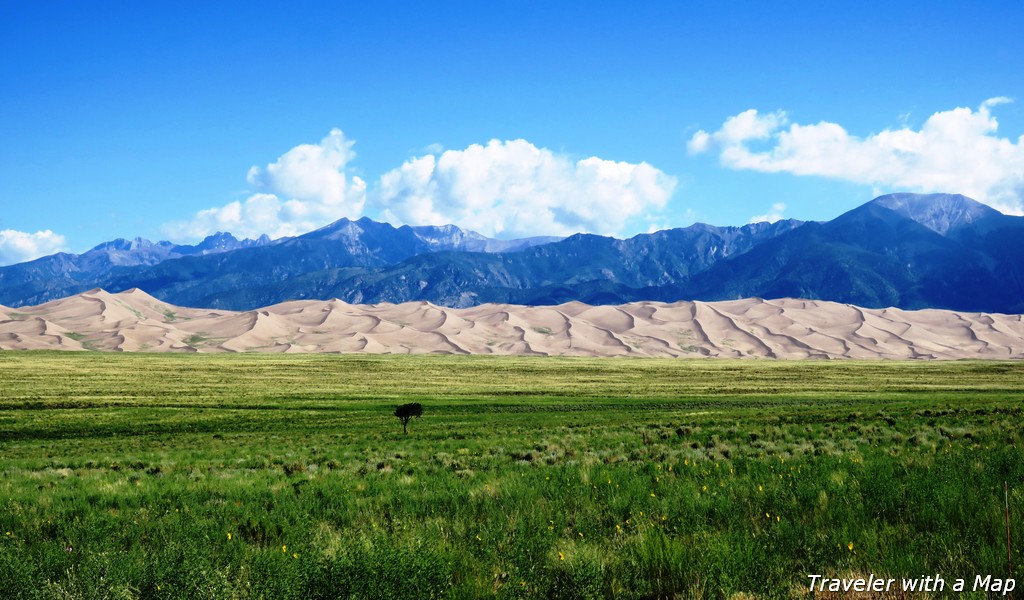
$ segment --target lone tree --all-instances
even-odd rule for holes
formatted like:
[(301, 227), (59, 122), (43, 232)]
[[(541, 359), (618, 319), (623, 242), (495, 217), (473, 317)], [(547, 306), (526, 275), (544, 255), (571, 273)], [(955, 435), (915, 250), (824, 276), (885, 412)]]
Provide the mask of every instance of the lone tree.
[(408, 422), (414, 417), (421, 417), (423, 410), (421, 403), (407, 403), (396, 408), (394, 415), (402, 421), (403, 427), (403, 431), (406, 435), (408, 433), (407, 428)]

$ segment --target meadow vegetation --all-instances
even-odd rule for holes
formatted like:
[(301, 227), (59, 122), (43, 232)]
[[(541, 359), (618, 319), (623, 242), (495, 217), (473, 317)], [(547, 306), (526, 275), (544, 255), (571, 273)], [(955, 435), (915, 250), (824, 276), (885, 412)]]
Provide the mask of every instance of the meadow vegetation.
[[(800, 362), (649, 359), (115, 354), (2, 352), (0, 358), (0, 576), (4, 598), (784, 598), (805, 595), (808, 574), (960, 577), (1007, 574), (1003, 481), (1009, 481), (1014, 540), (1024, 540), (1023, 364), (1006, 362)], [(395, 407), (421, 402), (424, 414), (406, 436), (395, 423)], [(1012, 549), (1015, 566), (1024, 563), (1019, 547)]]

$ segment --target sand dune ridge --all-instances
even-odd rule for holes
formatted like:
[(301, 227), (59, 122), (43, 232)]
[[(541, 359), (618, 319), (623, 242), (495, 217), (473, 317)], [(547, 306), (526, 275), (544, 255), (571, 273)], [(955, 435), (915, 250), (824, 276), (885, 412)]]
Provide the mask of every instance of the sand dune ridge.
[(350, 352), (685, 357), (911, 359), (1024, 359), (1024, 321), (1021, 316), (936, 310), (869, 309), (823, 301), (792, 299), (766, 300), (754, 298), (722, 302), (639, 302), (615, 306), (591, 306), (576, 301), (557, 306), (482, 305), (456, 310), (423, 302), (355, 306), (338, 300), (299, 300), (243, 312), (184, 308), (169, 305), (137, 289), (114, 294), (98, 289), (37, 306), (14, 309), (0, 306), (0, 350), (37, 349), (175, 352)]

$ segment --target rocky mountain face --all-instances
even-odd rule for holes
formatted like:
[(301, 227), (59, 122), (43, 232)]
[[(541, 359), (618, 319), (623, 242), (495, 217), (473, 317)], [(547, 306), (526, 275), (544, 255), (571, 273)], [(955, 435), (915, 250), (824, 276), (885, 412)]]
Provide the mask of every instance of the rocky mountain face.
[(95, 282), (104, 280), (118, 270), (135, 267), (146, 267), (187, 256), (203, 256), (274, 244), (266, 234), (257, 239), (238, 239), (229, 233), (217, 232), (196, 245), (177, 245), (167, 241), (153, 242), (143, 238), (117, 239), (102, 243), (82, 254), (59, 253), (16, 265), (0, 267), (0, 303), (6, 301), (17, 306), (35, 304), (77, 293), (93, 287)]
[(100, 287), (114, 292), (138, 287), (171, 304), (206, 308), (249, 309), (294, 299), (340, 299), (353, 303), (427, 301), (455, 308), (490, 302), (542, 305), (577, 300), (593, 304), (615, 304), (643, 300), (727, 300), (748, 297), (821, 299), (870, 307), (931, 308), (1024, 313), (1024, 218), (1008, 216), (963, 196), (942, 194), (895, 194), (881, 197), (825, 223), (785, 221), (724, 228), (700, 224), (622, 239), (591, 235), (499, 241), (454, 226), (396, 227), (366, 219), (343, 219), (305, 235), (279, 240), (249, 240), (249, 246), (228, 249), (234, 239), (206, 240), (188, 252), (162, 243), (116, 241), (81, 255), (59, 255), (0, 269), (0, 304), (19, 307)]
[[(683, 285), (694, 275), (725, 258), (743, 253), (763, 242), (800, 226), (801, 222), (789, 220), (772, 224), (762, 223), (738, 227), (716, 227), (703, 224), (637, 236), (624, 240), (588, 234), (577, 234), (559, 242), (529, 248), (521, 251), (490, 254), (459, 252), (423, 254), (384, 268), (356, 270), (334, 269), (306, 274), (298, 280), (297, 289), (320, 291), (320, 296), (296, 296), (301, 297), (336, 297), (352, 303), (401, 302), (412, 300), (426, 300), (447, 306), (462, 307), (488, 302), (504, 302), (522, 304), (554, 304), (574, 300), (595, 304), (607, 304), (644, 299), (664, 288)], [(265, 299), (287, 294), (287, 285), (276, 282), (254, 295)]]
[(871, 204), (889, 209), (943, 236), (983, 220), (997, 217), (1000, 213), (994, 209), (961, 195), (949, 194), (915, 194), (902, 193), (882, 196), (873, 200)]
[[(512, 251), (561, 240), (553, 237), (540, 237), (511, 240), (496, 240), (453, 226), (395, 227), (365, 218), (355, 221), (345, 218), (302, 236), (272, 240), (266, 234), (255, 240), (238, 240), (229, 233), (215, 233), (196, 245), (178, 245), (164, 241), (155, 243), (141, 238), (105, 242), (82, 254), (60, 253), (20, 264), (0, 268), (0, 304), (19, 306), (36, 304), (82, 292), (97, 287), (116, 289), (138, 287), (125, 283), (136, 280), (154, 285), (164, 294), (179, 294), (188, 289), (203, 297), (244, 293), (244, 288), (292, 278), (313, 271), (342, 267), (384, 267), (423, 253), (451, 251)], [(203, 295), (197, 291), (211, 290)]]
[(811, 223), (742, 255), (717, 264), (689, 282), (689, 292), (699, 298), (711, 300), (756, 296), (769, 298), (792, 297), (823, 299), (871, 307), (927, 308), (1024, 313), (1024, 249), (1017, 240), (1024, 239), (1024, 218), (1005, 215), (964, 196), (940, 194), (924, 195), (896, 194), (878, 198), (827, 223)]

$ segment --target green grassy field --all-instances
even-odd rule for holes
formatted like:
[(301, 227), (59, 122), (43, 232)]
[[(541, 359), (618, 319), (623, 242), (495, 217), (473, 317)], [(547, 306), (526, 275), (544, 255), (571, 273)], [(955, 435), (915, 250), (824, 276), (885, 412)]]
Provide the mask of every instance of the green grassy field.
[[(970, 577), (981, 574), (1007, 576), (1003, 481), (1009, 481), (1014, 540), (1024, 540), (1024, 402), (1024, 364), (989, 362), (805, 362), (448, 357), (215, 355), (195, 356), (1, 352), (0, 359), (0, 583), (4, 598), (673, 598), (788, 597), (805, 595), (809, 574)], [(405, 436), (393, 408), (404, 402), (422, 402), (424, 413)], [(1013, 547), (1014, 565), (1024, 563), (1020, 547)]]

